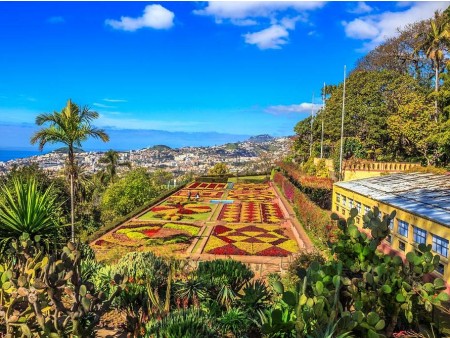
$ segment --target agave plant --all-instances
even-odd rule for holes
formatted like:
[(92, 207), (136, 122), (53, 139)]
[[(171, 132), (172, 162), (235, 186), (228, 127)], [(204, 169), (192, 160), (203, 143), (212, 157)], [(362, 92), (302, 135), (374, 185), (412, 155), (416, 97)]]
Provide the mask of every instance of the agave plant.
[(190, 276), (184, 280), (180, 280), (175, 282), (175, 295), (182, 303), (183, 307), (187, 307), (191, 305), (198, 307), (199, 305), (199, 301), (206, 298), (207, 294), (205, 286), (203, 282), (193, 276)]
[(160, 338), (208, 338), (217, 337), (217, 333), (204, 313), (198, 310), (190, 309), (185, 310), (180, 310), (172, 312), (166, 317), (161, 320), (155, 320), (147, 324), (145, 337)]
[(251, 322), (248, 317), (246, 312), (238, 308), (230, 308), (228, 311), (224, 312), (220, 318), (218, 318), (218, 323), (219, 329), (223, 335), (228, 337), (231, 333), (233, 337), (247, 337), (248, 335), (246, 334), (250, 326)]
[(34, 238), (37, 234), (47, 245), (58, 239), (62, 228), (60, 221), (60, 208), (61, 204), (56, 200), (56, 196), (52, 192), (51, 186), (43, 191), (40, 190), (35, 179), (22, 180), (18, 178), (12, 178), (12, 188), (5, 184), (0, 191), (0, 251), (2, 251), (9, 242), (14, 239), (18, 239), (24, 234), (28, 234), (30, 238)]
[(254, 319), (260, 318), (264, 315), (264, 311), (268, 306), (270, 299), (270, 292), (264, 282), (260, 280), (255, 280), (248, 283), (244, 286), (242, 290), (242, 294), (239, 296), (239, 300), (243, 307), (250, 313), (257, 314)]

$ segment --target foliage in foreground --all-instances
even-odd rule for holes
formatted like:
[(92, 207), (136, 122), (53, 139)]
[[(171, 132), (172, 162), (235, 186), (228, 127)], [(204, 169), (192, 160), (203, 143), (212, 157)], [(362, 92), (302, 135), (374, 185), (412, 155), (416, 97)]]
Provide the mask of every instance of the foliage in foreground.
[(114, 277), (115, 284), (108, 297), (85, 278), (86, 274), (82, 272), (81, 253), (73, 243), (69, 243), (61, 252), (49, 255), (45, 254), (41, 245), (39, 235), (32, 239), (26, 234), (20, 237), (20, 241), (12, 241), (10, 249), (12, 259), (0, 265), (0, 324), (5, 326), (5, 337), (31, 337), (37, 335), (41, 337), (90, 337), (94, 335), (94, 328), (101, 316), (109, 309), (111, 302), (122, 288), (119, 284), (123, 279), (118, 275)]
[(315, 337), (345, 336), (349, 334), (359, 337), (390, 337), (397, 330), (411, 329), (418, 330), (418, 324), (426, 318), (426, 314), (431, 312), (434, 306), (440, 306), (442, 301), (447, 301), (450, 297), (444, 292), (445, 284), (439, 277), (432, 283), (423, 283), (424, 275), (433, 272), (439, 262), (439, 256), (431, 254), (431, 245), (420, 245), (418, 249), (419, 253), (409, 252), (404, 263), (399, 256), (392, 257), (377, 251), (377, 247), (389, 233), (389, 221), (395, 217), (395, 212), (388, 216), (384, 216), (382, 222), (378, 217), (379, 212), (377, 208), (364, 216), (365, 227), (370, 231), (370, 237), (355, 226), (356, 209), (352, 209), (350, 217), (346, 220), (340, 219), (334, 213), (333, 218), (337, 221), (341, 232), (338, 241), (330, 245), (336, 258), (324, 264), (312, 262), (308, 268), (298, 270), (299, 281), (292, 290), (285, 291), (282, 282), (275, 282), (274, 287), (280, 296), (280, 300), (270, 312), (269, 320), (263, 326), (263, 332), (272, 335), (284, 334), (290, 336)]
[(57, 200), (57, 196), (53, 192), (51, 184), (44, 191), (39, 187), (36, 179), (23, 180), (16, 177), (12, 177), (10, 185), (5, 185), (1, 188), (0, 195), (1, 202), (0, 207), (0, 251), (4, 251), (12, 240), (18, 240), (25, 233), (32, 237), (39, 235), (47, 247), (59, 239), (62, 227), (60, 223), (60, 204)]

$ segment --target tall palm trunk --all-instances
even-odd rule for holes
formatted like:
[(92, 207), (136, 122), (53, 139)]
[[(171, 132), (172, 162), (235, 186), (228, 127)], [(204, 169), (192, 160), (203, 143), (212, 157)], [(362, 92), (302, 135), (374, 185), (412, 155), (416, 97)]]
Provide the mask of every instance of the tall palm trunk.
[(74, 155), (73, 146), (69, 145), (68, 149), (69, 165), (70, 184), (71, 214), (71, 240), (74, 244), (75, 240), (74, 217)]
[(436, 96), (435, 101), (435, 121), (438, 122), (438, 99), (437, 95), (439, 90), (439, 61), (437, 60), (435, 60), (435, 92)]

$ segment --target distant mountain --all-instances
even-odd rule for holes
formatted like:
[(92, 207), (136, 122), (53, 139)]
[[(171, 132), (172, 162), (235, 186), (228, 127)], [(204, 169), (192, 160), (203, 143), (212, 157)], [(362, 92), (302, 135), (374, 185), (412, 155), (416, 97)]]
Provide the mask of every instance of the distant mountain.
[(253, 136), (248, 139), (248, 141), (256, 143), (260, 143), (270, 141), (274, 139), (275, 138), (267, 134), (263, 134), (261, 135)]
[[(51, 152), (55, 153), (66, 153), (64, 154), (68, 153), (68, 147), (63, 147), (56, 149)], [(76, 148), (75, 146), (74, 151), (74, 153), (80, 153), (84, 152), (84, 150), (80, 148)]]
[(164, 150), (171, 150), (172, 148), (168, 146), (164, 145), (155, 145), (153, 146), (148, 148), (148, 149), (153, 150), (163, 151)]

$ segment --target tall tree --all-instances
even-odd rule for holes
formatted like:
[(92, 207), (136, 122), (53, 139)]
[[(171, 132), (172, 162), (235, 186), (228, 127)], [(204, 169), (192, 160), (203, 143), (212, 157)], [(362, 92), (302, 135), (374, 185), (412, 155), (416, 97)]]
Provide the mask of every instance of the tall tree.
[(116, 151), (111, 149), (106, 152), (102, 158), (100, 158), (99, 162), (105, 164), (107, 164), (105, 172), (106, 173), (105, 177), (110, 183), (114, 182), (115, 179), (117, 175), (117, 168), (120, 166), (126, 166), (131, 169), (131, 163), (127, 161), (128, 162), (119, 163), (119, 153)]
[(109, 137), (102, 129), (98, 129), (92, 126), (91, 122), (99, 117), (98, 113), (90, 110), (86, 107), (81, 108), (69, 99), (66, 105), (61, 112), (46, 113), (36, 116), (36, 125), (48, 125), (35, 133), (31, 139), (32, 145), (39, 141), (39, 149), (42, 150), (47, 143), (62, 143), (67, 146), (67, 154), (68, 152), (67, 162), (70, 180), (71, 210), (71, 240), (75, 241), (74, 216), (74, 181), (76, 178), (76, 170), (75, 147), (81, 147), (81, 143), (91, 137), (100, 139), (105, 142), (109, 141)]
[(429, 20), (426, 30), (420, 32), (417, 36), (418, 39), (416, 49), (416, 53), (423, 52), (433, 62), (435, 85), (434, 92), (435, 96), (435, 105), (434, 118), (437, 123), (438, 120), (439, 113), (438, 108), (438, 100), (437, 96), (439, 89), (439, 75), (443, 70), (445, 53), (447, 49), (447, 46), (450, 41), (450, 33), (449, 18), (447, 14), (442, 15), (440, 11), (436, 11), (434, 18)]

